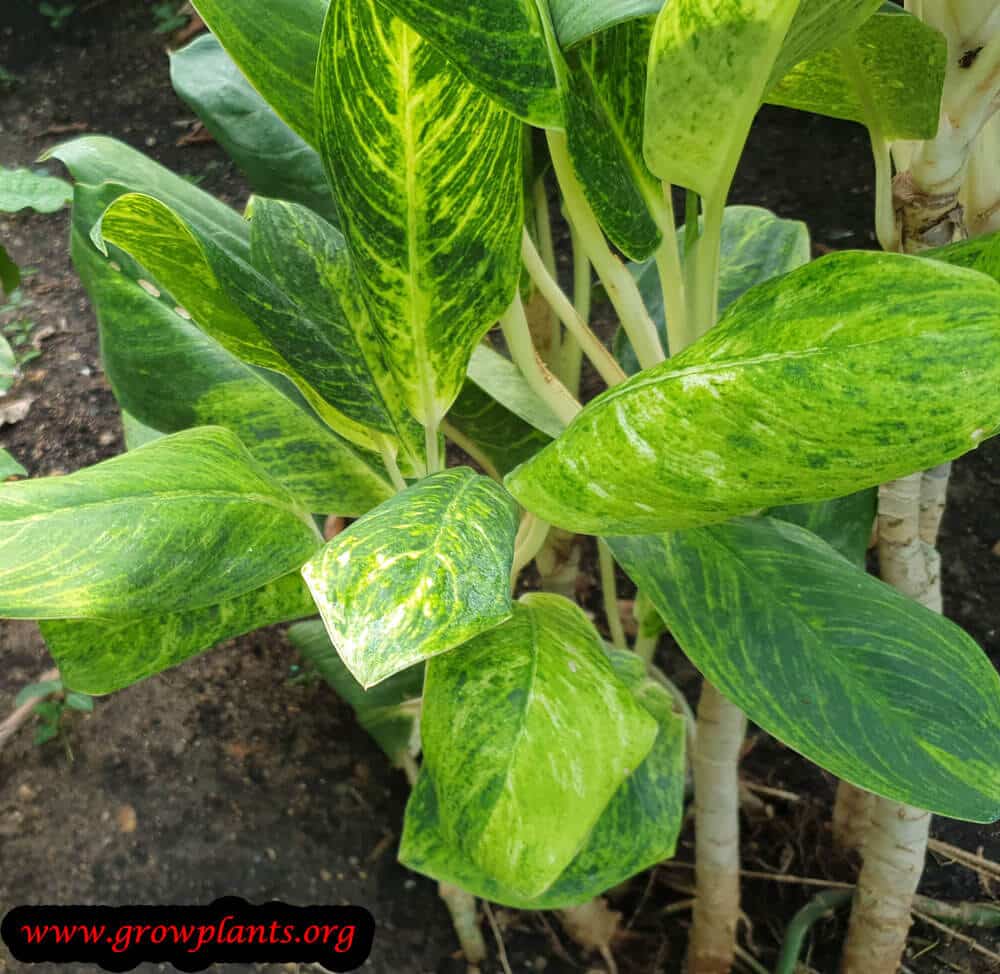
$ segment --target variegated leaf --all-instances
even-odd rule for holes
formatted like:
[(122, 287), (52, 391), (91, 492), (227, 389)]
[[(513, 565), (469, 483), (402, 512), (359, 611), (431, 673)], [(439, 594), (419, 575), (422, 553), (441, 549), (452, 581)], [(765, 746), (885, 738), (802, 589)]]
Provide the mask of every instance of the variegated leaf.
[(39, 213), (54, 213), (66, 206), (72, 200), (72, 187), (65, 180), (39, 172), (27, 169), (18, 169), (14, 170), (0, 167), (0, 212), (15, 213), (25, 209), (32, 209)]
[(837, 46), (822, 50), (775, 78), (777, 82), (766, 94), (766, 102), (857, 122), (877, 130), (886, 139), (929, 139), (936, 135), (947, 59), (947, 45), (944, 36), (917, 18), (888, 3)]
[(374, 0), (336, 0), (326, 20), (317, 76), (317, 105), (321, 126), (321, 150), (333, 185), (362, 293), (411, 413), (425, 425), (434, 429), (459, 393), (473, 348), (513, 299), (520, 277), (520, 240), (523, 218), (521, 167), (522, 125), (468, 83), (436, 49)]
[(183, 662), (220, 642), (271, 624), (302, 618), (315, 612), (311, 598), (297, 571), (264, 586), (216, 605), (174, 613), (151, 613), (114, 619), (49, 620), (41, 623), (41, 631), (59, 669), (61, 678), (67, 687), (90, 694), (111, 693)]
[(570, 865), (618, 789), (637, 770), (652, 748), (659, 727), (617, 678), (594, 627), (578, 607), (557, 595), (527, 594), (515, 605), (512, 619), (427, 664), (421, 731), (426, 765), (433, 778), (442, 832), (476, 867), (517, 896), (531, 899), (541, 896)]
[(624, 24), (605, 31), (568, 56), (570, 88), (567, 104), (567, 142), (573, 165), (592, 209), (612, 242), (630, 258), (643, 261), (659, 247), (663, 232), (674, 230), (667, 217), (661, 183), (648, 169), (643, 157), (643, 113), (652, 22), (649, 18)]
[(548, 0), (554, 27), (560, 44), (564, 49), (568, 49), (593, 36), (623, 23), (640, 18), (656, 17), (663, 5), (663, 0)]
[(514, 115), (539, 128), (560, 128), (562, 124), (562, 83), (555, 36), (550, 22), (546, 3), (541, 0), (418, 0), (381, 0), (391, 11), (438, 48), (472, 83)]
[[(391, 437), (391, 432), (371, 426), (371, 414), (356, 408), (358, 396), (368, 390), (361, 384), (347, 388), (348, 399), (337, 401), (346, 389), (342, 381), (331, 382), (323, 360), (314, 358), (317, 325), (302, 321), (290, 300), (261, 275), (247, 261), (216, 245), (214, 240), (155, 197), (132, 193), (120, 196), (107, 208), (92, 237), (101, 250), (111, 243), (125, 251), (149, 272), (156, 284), (172, 293), (203, 331), (238, 358), (251, 365), (277, 372), (291, 380), (316, 412), (331, 428), (364, 449), (379, 450), (381, 437)], [(364, 415), (368, 422), (359, 421), (358, 414)]]
[[(674, 713), (668, 692), (642, 674), (634, 685), (622, 677), (638, 702), (661, 725), (653, 747), (634, 773), (619, 787), (571, 864), (540, 897), (529, 899), (509, 889), (480, 868), (444, 835), (441, 826), (436, 791), (430, 770), (425, 765), (408, 802), (399, 859), (408, 868), (458, 886), (484, 899), (519, 909), (552, 910), (582, 904), (674, 854), (683, 812), (685, 737), (684, 721)], [(612, 662), (631, 666), (639, 659), (633, 654), (619, 651), (612, 654)]]
[(301, 569), (330, 635), (351, 674), (367, 688), (427, 658), (444, 653), (510, 616), (510, 577), (518, 510), (507, 493), (494, 482), (462, 467), (434, 474), (401, 493), (349, 526)]
[(315, 144), (315, 130), (313, 108), (313, 90), (319, 39), (329, 0), (194, 0), (197, 11), (253, 86), (289, 126), (308, 142)]
[(681, 355), (636, 376), (592, 401), (555, 442), (507, 477), (507, 488), (524, 507), (551, 523), (573, 531), (601, 534), (639, 534), (709, 524), (766, 507), (829, 499), (930, 467), (967, 452), (1000, 428), (1000, 402), (994, 392), (1000, 377), (1000, 285), (982, 274), (914, 257), (862, 252), (833, 254), (751, 290), (729, 308), (718, 325)]
[[(255, 192), (304, 204), (332, 222), (337, 222), (336, 208), (321, 160), (316, 150), (286, 124), (249, 83), (216, 38), (210, 34), (204, 34), (170, 56), (170, 71), (172, 84), (177, 94), (198, 116), (211, 134), (244, 173)], [(310, 88), (306, 105), (312, 112), (312, 94)], [(317, 26), (314, 56), (318, 49), (319, 34)]]
[(870, 488), (843, 497), (804, 505), (787, 505), (770, 508), (767, 515), (805, 528), (829, 544), (848, 560), (858, 567), (864, 570), (877, 509), (878, 493), (876, 488)]
[(208, 607), (247, 593), (299, 567), (316, 550), (318, 534), (311, 517), (291, 494), (268, 478), (231, 431), (208, 427), (179, 433), (68, 476), (38, 479), (0, 485), (0, 617), (45, 619), (110, 617), (149, 612), (163, 613)]
[(237, 359), (181, 313), (168, 292), (157, 295), (134, 260), (116, 247), (108, 258), (98, 252), (87, 233), (110, 202), (124, 190), (111, 184), (94, 187), (76, 184), (71, 245), (75, 267), (94, 306), (98, 321), (103, 365), (119, 403), (136, 420), (158, 432), (173, 433), (196, 426), (217, 425), (233, 430), (267, 471), (297, 495), (311, 511), (357, 517), (394, 494), (380, 459), (337, 436), (296, 397), (292, 388), (280, 389), (277, 375), (270, 380)]
[(413, 749), (414, 744), (419, 741), (418, 721), (425, 666), (417, 665), (401, 672), (366, 691), (349, 672), (331, 641), (321, 620), (311, 620), (293, 625), (288, 632), (289, 639), (302, 655), (353, 709), (359, 723), (393, 762), (398, 765)]
[(618, 561), (651, 598), (686, 654), (705, 676), (762, 728), (839, 777), (877, 794), (956, 818), (989, 823), (1000, 816), (1000, 678), (978, 646), (960, 628), (855, 567), (825, 543), (801, 527), (761, 517), (654, 537), (608, 539)]
[(920, 256), (985, 273), (996, 281), (1000, 282), (1000, 231), (945, 246), (924, 251)]
[(767, 90), (798, 62), (846, 37), (879, 7), (880, 0), (684, 0), (664, 4), (656, 22), (651, 49), (645, 116), (645, 156), (650, 169), (664, 180), (681, 185), (715, 200), (727, 192), (753, 118)]
[[(769, 210), (754, 206), (734, 205), (725, 207), (721, 232), (718, 307), (720, 313), (753, 286), (797, 268), (810, 260), (811, 252), (808, 228), (801, 221), (779, 218)], [(651, 317), (657, 326), (664, 348), (668, 347), (666, 314), (661, 282), (654, 259), (640, 264), (631, 264), (630, 268)], [(624, 329), (619, 329), (614, 342), (615, 355), (627, 373), (632, 374), (639, 371), (639, 364)], [(678, 237), (684, 236), (682, 228), (678, 230)], [(683, 245), (680, 250), (684, 263)]]

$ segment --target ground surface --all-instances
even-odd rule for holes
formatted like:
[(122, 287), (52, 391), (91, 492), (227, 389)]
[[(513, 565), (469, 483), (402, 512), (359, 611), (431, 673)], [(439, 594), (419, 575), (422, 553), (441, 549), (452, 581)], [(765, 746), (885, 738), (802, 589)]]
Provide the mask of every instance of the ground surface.
[[(0, 912), (20, 903), (192, 903), (234, 893), (256, 902), (278, 897), (293, 903), (354, 902), (371, 908), (379, 927), (369, 969), (384, 974), (461, 971), (448, 919), (431, 882), (403, 871), (394, 858), (407, 787), (325, 686), (289, 682), (295, 657), (280, 632), (266, 632), (225, 645), (188, 664), (99, 702), (94, 715), (71, 720), (63, 741), (36, 748), (27, 730), (0, 752)], [(190, 129), (191, 113), (173, 96), (149, 4), (99, 1), (55, 36), (24, 0), (0, 12), (0, 66), (20, 77), (19, 85), (0, 94), (0, 165), (29, 164), (45, 149), (80, 131), (112, 133), (240, 206), (247, 193), (242, 178), (214, 145), (176, 146)], [(27, 303), (0, 318), (10, 333), (31, 335), (39, 352), (6, 400), (32, 400), (25, 419), (0, 427), (0, 440), (35, 476), (71, 471), (121, 451), (121, 432), (115, 404), (101, 372), (93, 315), (67, 260), (67, 216), (0, 218), (0, 234), (21, 264), (36, 269), (23, 288)], [(768, 206), (782, 216), (806, 219), (819, 248), (871, 246), (871, 177), (865, 137), (857, 127), (767, 110), (758, 121), (733, 199)], [(750, 780), (801, 795), (797, 801), (765, 796), (766, 807), (746, 820), (744, 858), (747, 870), (852, 880), (852, 865), (833, 854), (825, 825), (832, 780), (758, 732), (752, 734), (744, 771)], [(993, 441), (956, 465), (942, 544), (947, 609), (1000, 663), (1000, 560), (992, 549), (1000, 537), (1000, 445)], [(615, 952), (622, 972), (680, 971), (688, 915), (663, 910), (686, 897), (692, 846), (687, 833), (674, 864), (639, 878), (614, 899), (629, 925)], [(582, 971), (603, 966), (572, 948), (552, 917), (496, 912), (513, 971)], [(796, 884), (749, 879), (744, 890), (754, 949), (769, 964), (787, 919), (813, 892)], [(52, 665), (33, 625), (0, 622), (0, 718), (11, 706), (16, 691)], [(918, 924), (908, 965), (915, 972), (986, 972), (996, 967)], [(938, 897), (987, 899), (996, 894), (959, 866), (931, 861), (921, 889)], [(936, 820), (935, 835), (1000, 859), (1000, 830)], [(817, 927), (811, 965), (822, 974), (832, 973), (843, 926), (828, 920)], [(693, 696), (697, 675), (665, 646), (659, 660)], [(20, 970), (0, 946), (0, 971)], [(501, 970), (493, 957), (484, 970)]]

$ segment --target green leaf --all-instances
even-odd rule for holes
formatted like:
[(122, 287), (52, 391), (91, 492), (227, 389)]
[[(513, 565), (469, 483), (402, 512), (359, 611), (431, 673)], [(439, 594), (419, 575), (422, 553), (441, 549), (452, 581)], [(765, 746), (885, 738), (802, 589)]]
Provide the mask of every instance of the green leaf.
[(0, 293), (10, 294), (19, 286), (21, 279), (19, 268), (13, 260), (2, 243), (0, 243)]
[(679, 356), (635, 376), (592, 401), (556, 441), (507, 477), (507, 488), (524, 507), (556, 526), (583, 533), (639, 534), (708, 524), (777, 504), (796, 504), (838, 497), (959, 457), (999, 429), (1000, 403), (993, 391), (1000, 380), (1000, 286), (985, 275), (914, 257), (864, 252), (833, 254), (753, 289), (732, 305), (715, 328)]
[(321, 364), (307, 354), (311, 346), (300, 338), (296, 325), (301, 324), (289, 300), (245, 261), (216, 245), (215, 241), (156, 198), (131, 192), (112, 201), (92, 235), (99, 249), (111, 243), (125, 251), (150, 272), (158, 285), (170, 292), (208, 335), (243, 362), (280, 373), (290, 379), (327, 425), (363, 449), (378, 450), (379, 434), (346, 413), (335, 400), (341, 386), (325, 384)]
[(666, 181), (687, 187), (710, 199), (717, 199), (729, 186), (756, 111), (769, 88), (781, 79), (796, 63), (846, 37), (878, 8), (882, 0), (723, 0), (709, 5), (701, 0), (673, 0), (663, 6), (656, 23), (651, 47), (645, 118), (645, 158), (651, 170)]
[(928, 250), (921, 253), (922, 258), (935, 260), (985, 273), (996, 281), (1000, 282), (1000, 231), (991, 234)]
[[(492, 469), (486, 472), (499, 478), (530, 458), (551, 441), (551, 437), (535, 429), (483, 391), (471, 379), (466, 381), (458, 398), (448, 413), (449, 437), (456, 432), (473, 445), (482, 459), (488, 461)], [(456, 438), (457, 445), (462, 446), (462, 441)]]
[(777, 506), (766, 512), (769, 516), (803, 527), (827, 542), (849, 561), (858, 567), (864, 569), (878, 503), (877, 488), (870, 488), (847, 496), (813, 504)]
[(523, 202), (521, 171), (522, 125), (470, 85), (439, 52), (373, 0), (341, 0), (332, 7), (325, 26), (317, 77), (317, 107), (321, 122), (321, 149), (336, 195), (362, 293), (411, 413), (427, 426), (434, 429), (460, 391), (472, 350), (514, 297), (519, 282)]
[(72, 187), (65, 180), (26, 169), (12, 170), (0, 166), (0, 212), (18, 212), (23, 209), (32, 209), (40, 213), (54, 213), (66, 206), (72, 199)]
[(118, 141), (100, 136), (86, 136), (58, 146), (48, 151), (43, 158), (56, 157), (68, 168), (78, 183), (99, 186), (104, 183), (115, 183), (131, 192), (154, 197), (226, 252), (246, 260), (249, 256), (249, 234), (247, 225), (237, 212), (213, 196), (134, 149)]
[(570, 69), (570, 93), (567, 99), (567, 141), (573, 165), (592, 209), (612, 242), (628, 256), (639, 261), (652, 255), (661, 242), (664, 229), (672, 229), (666, 216), (662, 186), (643, 160), (643, 119), (648, 55), (653, 23), (648, 19), (617, 26), (603, 33), (567, 57)]
[(562, 71), (554, 50), (557, 45), (545, 3), (534, 0), (384, 0), (385, 6), (438, 49), (477, 87), (515, 116), (539, 128), (562, 128)]
[[(635, 687), (629, 686), (635, 698), (661, 726), (649, 755), (615, 792), (581, 849), (564, 872), (537, 898), (529, 899), (504, 886), (481, 869), (457, 847), (450, 844), (442, 830), (433, 777), (425, 764), (408, 803), (399, 855), (402, 864), (435, 879), (457, 885), (479, 897), (518, 909), (552, 910), (582, 904), (674, 854), (683, 812), (685, 734), (684, 721), (673, 713), (668, 693), (643, 675)], [(612, 653), (613, 663), (616, 656), (635, 658), (633, 653)]]
[(764, 730), (844, 780), (886, 797), (955, 818), (991, 823), (1000, 815), (1000, 678), (978, 646), (958, 627), (851, 565), (827, 544), (800, 527), (761, 517), (656, 537), (608, 539), (617, 560), (652, 599), (685, 653), (707, 678)]
[(594, 35), (620, 24), (636, 19), (656, 16), (664, 5), (662, 0), (565, 0), (548, 0), (553, 23), (560, 45), (566, 50)]
[(71, 692), (66, 695), (65, 701), (65, 705), (72, 709), (83, 712), (92, 712), (94, 708), (93, 698), (86, 694), (75, 692)]
[(511, 614), (510, 573), (518, 521), (517, 508), (504, 490), (492, 481), (462, 467), (434, 474), (381, 505), (338, 535), (301, 569), (330, 635), (351, 674), (367, 688), (425, 659), (443, 653), (505, 620)]
[(0, 395), (6, 393), (12, 386), (17, 376), (17, 363), (16, 356), (10, 344), (4, 336), (0, 334)]
[(254, 87), (292, 129), (308, 142), (315, 144), (313, 92), (318, 46), (328, 0), (194, 0), (196, 9), (230, 56)]
[(491, 878), (520, 897), (537, 898), (568, 868), (620, 786), (636, 771), (652, 747), (659, 727), (617, 678), (595, 629), (579, 607), (558, 596), (528, 593), (515, 605), (512, 619), (427, 664), (421, 729), (426, 767), (433, 776), (441, 828), (448, 841)]
[(29, 701), (44, 698), (63, 690), (63, 681), (58, 678), (53, 680), (38, 681), (27, 685), (21, 689), (15, 698), (15, 707), (20, 707)]
[(340, 658), (321, 620), (312, 620), (293, 625), (287, 632), (291, 642), (304, 658), (309, 661), (354, 711), (359, 723), (394, 763), (399, 764), (410, 751), (418, 735), (419, 700), (423, 689), (424, 666), (420, 664), (400, 672), (367, 691), (355, 680)]
[(234, 434), (220, 428), (201, 428), (163, 438), (132, 452), (64, 477), (41, 478), (0, 485), (0, 608), (1, 617), (39, 619), (112, 617), (130, 614), (202, 608), (241, 595), (299, 567), (316, 550), (317, 536), (311, 517), (292, 496), (263, 473)]
[(123, 189), (112, 185), (97, 187), (76, 185), (71, 246), (74, 263), (95, 308), (99, 324), (103, 365), (120, 405), (138, 421), (155, 430), (169, 433), (204, 425), (220, 425), (235, 432), (262, 466), (315, 512), (359, 516), (393, 494), (380, 460), (337, 436), (302, 404), (291, 390), (278, 388), (278, 376), (258, 372), (244, 364), (178, 311), (169, 293), (156, 296), (137, 282), (149, 276), (125, 253), (115, 249), (111, 260), (97, 251), (87, 233), (105, 208)]
[(754, 117), (800, 0), (722, 0), (708, 5), (701, 0), (673, 0), (663, 6), (655, 25), (651, 45), (645, 109), (644, 149), (647, 166), (662, 179), (694, 190), (705, 197), (714, 198), (727, 190)]
[(251, 201), (251, 258), (254, 266), (274, 287), (261, 288), (259, 300), (249, 289), (241, 289), (242, 301), (289, 361), (344, 414), (364, 427), (387, 434), (402, 444), (410, 456), (408, 467), (424, 467), (424, 431), (406, 411), (400, 391), (386, 364), (384, 351), (374, 332), (364, 304), (357, 294), (357, 281), (342, 234), (316, 214), (297, 204), (257, 198)]
[(886, 5), (883, 11), (876, 13), (838, 46), (821, 51), (795, 66), (766, 93), (766, 102), (857, 122), (878, 130), (885, 139), (931, 139), (937, 133), (940, 101), (947, 61), (947, 44), (942, 34), (897, 7)]
[(146, 425), (141, 422), (124, 409), (122, 409), (121, 416), (126, 450), (131, 451), (161, 438), (165, 434)]
[(176, 92), (204, 123), (207, 129), (246, 175), (253, 189), (262, 195), (279, 197), (306, 205), (332, 222), (337, 222), (336, 206), (318, 153), (283, 121), (247, 81), (214, 36), (206, 33), (170, 56), (171, 81)]
[(214, 605), (174, 613), (152, 610), (146, 614), (112, 619), (56, 620), (41, 622), (40, 628), (66, 686), (91, 694), (111, 693), (181, 663), (223, 641), (268, 625), (306, 617), (314, 612), (311, 598), (298, 573), (294, 571), (260, 587)]
[(19, 463), (14, 458), (6, 449), (0, 449), (0, 481), (8, 480), (13, 477), (27, 477), (29, 472)]
[[(809, 262), (811, 254), (809, 230), (801, 221), (779, 218), (767, 209), (753, 206), (735, 205), (725, 207), (721, 233), (718, 305), (720, 313), (752, 287), (771, 278), (788, 272)], [(630, 271), (636, 279), (645, 304), (657, 326), (664, 348), (668, 347), (665, 308), (660, 278), (655, 262), (651, 259), (641, 264), (630, 264)], [(623, 329), (619, 329), (614, 342), (614, 352), (627, 373), (632, 374), (639, 371), (639, 363)], [(677, 230), (681, 243), (680, 250), (683, 264), (683, 226)]]
[(531, 388), (515, 364), (486, 345), (479, 345), (473, 350), (468, 369), (468, 379), (509, 411), (532, 427), (553, 438), (559, 435), (565, 427), (551, 409)]

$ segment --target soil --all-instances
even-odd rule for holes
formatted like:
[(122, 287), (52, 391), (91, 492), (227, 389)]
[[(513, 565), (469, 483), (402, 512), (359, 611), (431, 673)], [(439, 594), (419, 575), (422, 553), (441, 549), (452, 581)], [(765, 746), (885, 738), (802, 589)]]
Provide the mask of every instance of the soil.
[[(71, 715), (58, 741), (37, 747), (26, 728), (0, 751), (0, 912), (20, 903), (200, 903), (230, 893), (258, 903), (275, 897), (296, 904), (354, 902), (370, 908), (377, 921), (376, 945), (365, 969), (384, 974), (452, 974), (464, 970), (450, 924), (433, 883), (404, 870), (394, 861), (407, 787), (327, 686), (292, 679), (297, 660), (280, 630), (263, 630), (98, 702), (93, 715)], [(30, 165), (43, 150), (79, 132), (101, 132), (123, 139), (238, 207), (247, 197), (244, 179), (214, 144), (177, 145), (193, 124), (192, 114), (173, 94), (150, 2), (90, 1), (57, 34), (28, 0), (8, 0), (0, 14), (0, 66), (19, 77), (17, 85), (0, 90), (0, 165)], [(119, 415), (101, 368), (93, 313), (68, 261), (68, 215), (0, 217), (0, 235), (28, 275), (22, 307), (2, 313), (0, 324), (34, 337), (38, 352), (6, 400), (32, 399), (26, 418), (0, 428), (0, 442), (36, 476), (69, 472), (122, 451)], [(809, 222), (817, 250), (875, 246), (871, 225), (872, 172), (865, 133), (855, 126), (767, 108), (758, 119), (732, 198)], [(827, 824), (833, 779), (761, 733), (751, 731), (744, 768), (748, 780), (798, 795), (794, 800), (768, 795), (747, 815), (742, 854), (747, 870), (852, 881), (855, 867), (832, 850)], [(993, 441), (956, 463), (942, 539), (946, 609), (1000, 665), (1000, 560), (992, 550), (1000, 537), (1000, 443)], [(681, 971), (688, 914), (665, 909), (688, 897), (692, 840), (688, 829), (674, 861), (634, 880), (611, 896), (628, 925), (614, 950), (622, 974)], [(513, 972), (603, 970), (600, 959), (581, 955), (550, 916), (493, 911)], [(744, 902), (749, 922), (743, 943), (769, 965), (789, 918), (816, 890), (799, 884), (747, 879)], [(16, 692), (52, 665), (34, 625), (26, 623), (0, 622), (0, 717), (12, 708)], [(917, 923), (906, 965), (919, 974), (997, 971), (991, 961)], [(996, 892), (967, 870), (931, 858), (921, 890), (938, 898), (996, 900)], [(1000, 860), (1000, 829), (935, 819), (934, 835)], [(832, 974), (844, 929), (842, 917), (821, 922), (814, 930), (809, 963), (819, 974)], [(693, 699), (696, 673), (665, 640), (658, 661)], [(582, 588), (593, 588), (594, 558), (587, 551)], [(24, 969), (0, 947), (0, 972)], [(37, 970), (74, 972), (92, 969), (73, 964)], [(998, 938), (975, 932), (981, 942), (997, 951)], [(502, 970), (495, 950), (483, 974)]]

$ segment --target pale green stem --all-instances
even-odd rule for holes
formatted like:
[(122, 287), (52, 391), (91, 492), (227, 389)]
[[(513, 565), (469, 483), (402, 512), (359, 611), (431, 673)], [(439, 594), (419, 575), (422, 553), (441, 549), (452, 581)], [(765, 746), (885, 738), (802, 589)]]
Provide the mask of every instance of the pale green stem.
[(718, 196), (703, 198), (703, 213), (701, 233), (695, 245), (692, 256), (694, 265), (692, 278), (693, 288), (688, 294), (691, 334), (698, 339), (714, 326), (718, 312), (718, 289), (721, 234), (725, 205), (725, 193)]
[(382, 459), (387, 472), (392, 483), (397, 491), (402, 491), (407, 489), (407, 484), (400, 471), (396, 457), (396, 451), (390, 440), (386, 437), (379, 438), (379, 446)]
[(494, 465), (478, 445), (446, 420), (441, 423), (441, 432), (480, 465), (487, 475), (498, 482), (502, 482), (502, 477)]
[(427, 472), (429, 476), (442, 470), (439, 440), (439, 421), (425, 426), (425, 438), (427, 465)]
[(547, 403), (560, 420), (568, 425), (583, 408), (580, 404), (557, 378), (547, 368), (534, 347), (521, 298), (519, 292), (500, 320), (501, 327), (513, 360), (534, 392)]
[(641, 632), (636, 637), (633, 648), (634, 652), (647, 663), (652, 662), (654, 654), (659, 642), (659, 634), (654, 636), (650, 635), (646, 635)]
[(544, 298), (579, 344), (606, 383), (611, 387), (623, 381), (627, 377), (610, 352), (600, 341), (580, 316), (557, 282), (549, 273), (526, 228), (522, 235), (522, 258), (529, 275)]
[(522, 519), (515, 541), (514, 552), (511, 575), (511, 588), (514, 589), (521, 571), (538, 555), (544, 545), (550, 528), (549, 524), (528, 511)]
[(664, 302), (669, 351), (672, 356), (695, 340), (690, 331), (686, 305), (685, 286), (677, 235), (671, 185), (664, 182), (663, 187), (665, 214), (662, 242), (655, 255)]
[(604, 607), (613, 645), (618, 648), (625, 649), (627, 644), (618, 601), (614, 559), (611, 550), (603, 539), (598, 539), (599, 563)]
[(665, 356), (656, 327), (649, 315), (635, 281), (630, 272), (611, 250), (600, 226), (589, 205), (572, 165), (568, 151), (565, 133), (549, 130), (546, 133), (554, 167), (563, 196), (569, 221), (575, 226), (587, 255), (596, 270), (643, 369), (651, 367), (664, 360)]
[[(555, 280), (557, 273), (557, 266), (547, 192), (544, 176), (536, 180), (533, 189), (533, 200), (536, 228), (538, 239), (539, 258), (549, 275)], [(539, 337), (543, 359), (552, 367), (559, 362), (561, 354), (562, 338), (559, 331), (556, 310), (549, 302), (550, 308), (545, 325), (545, 335)]]
[[(584, 322), (589, 323), (591, 310), (592, 284), (591, 263), (586, 255), (578, 234), (574, 226), (570, 224), (571, 241), (573, 257), (574, 285), (573, 305), (578, 315)], [(564, 339), (559, 371), (559, 377), (574, 395), (579, 396), (583, 352), (580, 344), (571, 333), (567, 333)]]

